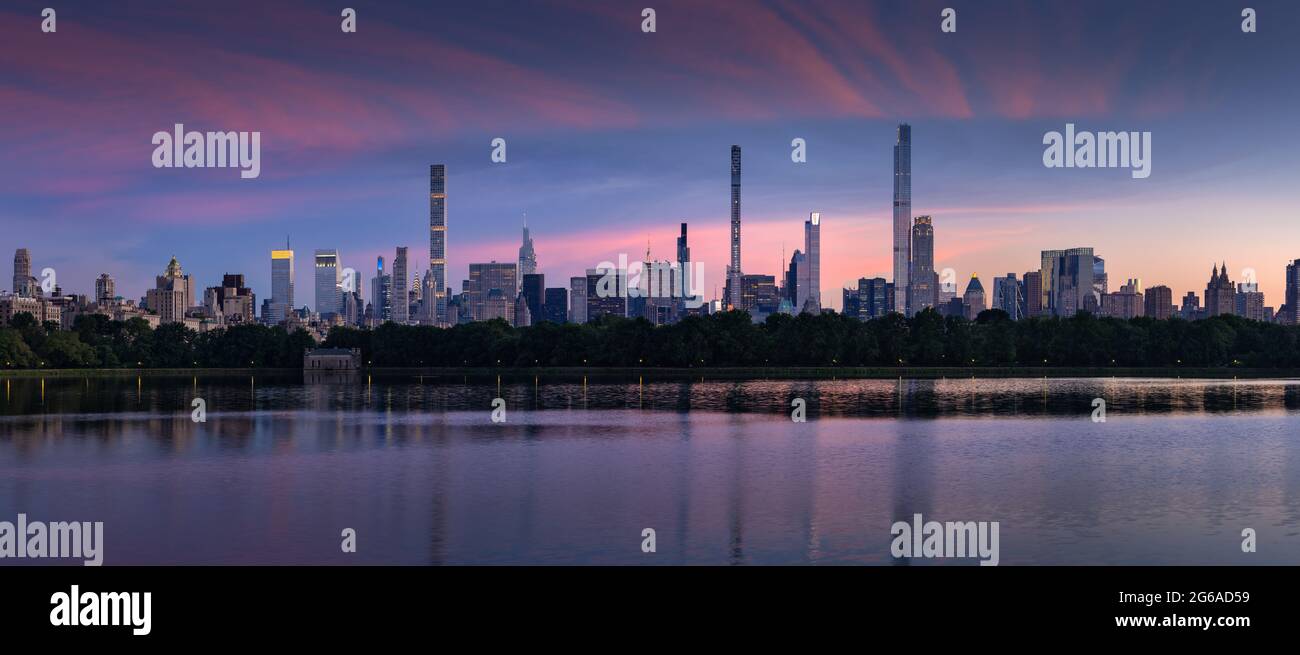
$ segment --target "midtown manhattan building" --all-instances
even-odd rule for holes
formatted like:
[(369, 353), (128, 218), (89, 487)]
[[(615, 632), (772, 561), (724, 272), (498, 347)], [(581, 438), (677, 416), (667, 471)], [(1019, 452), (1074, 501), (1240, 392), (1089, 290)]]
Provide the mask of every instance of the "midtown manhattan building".
[(447, 302), (446, 255), (447, 225), (446, 188), (446, 169), (444, 164), (432, 164), (430, 168), (430, 267), (434, 297), (433, 320), (436, 325), (448, 325)]
[(893, 267), (895, 299), (894, 311), (907, 314), (906, 304), (909, 286), (909, 270), (911, 258), (911, 129), (909, 124), (900, 124), (897, 128), (897, 139), (894, 148), (893, 237)]
[(287, 320), (289, 314), (294, 308), (294, 278), (295, 274), (294, 259), (294, 251), (289, 249), (287, 242), (284, 250), (272, 250), (271, 255), (271, 279), (272, 289), (270, 302), (267, 306), (269, 315), (263, 315), (264, 322), (271, 324), (277, 324)]
[(934, 266), (934, 235), (932, 217), (928, 215), (915, 217), (911, 233), (908, 304), (907, 315), (913, 315), (927, 308), (935, 308), (937, 297), (938, 278)]
[(741, 307), (741, 278), (742, 274), (741, 263), (741, 147), (734, 144), (731, 148), (731, 195), (730, 260), (728, 271), (727, 281), (730, 292), (726, 302), (733, 307), (737, 308)]
[(314, 277), (315, 285), (315, 311), (322, 316), (329, 314), (339, 314), (341, 310), (339, 255), (336, 249), (317, 249), (314, 256), (315, 273)]

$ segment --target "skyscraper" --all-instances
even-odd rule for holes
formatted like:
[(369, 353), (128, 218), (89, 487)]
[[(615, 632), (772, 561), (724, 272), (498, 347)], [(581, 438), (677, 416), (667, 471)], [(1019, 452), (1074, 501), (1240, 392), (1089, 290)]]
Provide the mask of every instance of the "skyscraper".
[(31, 260), (29, 251), (25, 248), (20, 248), (15, 251), (13, 281), (13, 294), (22, 297), (35, 297), (35, 280), (31, 275)]
[(967, 319), (974, 320), (982, 312), (986, 309), (985, 292), (981, 283), (976, 274), (973, 275), (963, 296), (963, 303)]
[(163, 275), (156, 277), (156, 287), (146, 291), (146, 303), (151, 311), (158, 314), (160, 324), (184, 322), (185, 312), (195, 301), (194, 285), (189, 275), (184, 274), (178, 261), (173, 255)]
[[(807, 293), (810, 313), (819, 313), (821, 308), (820, 285), (820, 213), (814, 211), (805, 223), (805, 255), (808, 267), (807, 283), (808, 287)], [(795, 309), (801, 312), (805, 309), (802, 305)]]
[(688, 226), (686, 222), (680, 223), (680, 236), (676, 239), (677, 253), (677, 260), (679, 264), (684, 270), (690, 261), (690, 249), (688, 243), (687, 234)]
[(797, 248), (792, 255), (785, 278), (784, 289), (785, 296), (790, 302), (795, 314), (802, 313), (809, 301), (810, 275), (810, 267), (807, 256)]
[(471, 319), (477, 321), (487, 320), (491, 318), (503, 318), (513, 323), (515, 306), (518, 295), (517, 263), (472, 263), (469, 267), (469, 278), (465, 290), (466, 299)]
[(544, 306), (546, 299), (545, 279), (544, 274), (530, 273), (521, 276), (520, 296), (524, 298), (533, 324), (539, 323), (545, 319)]
[(1194, 292), (1189, 291), (1183, 298), (1180, 313), (1181, 317), (1188, 321), (1197, 320), (1203, 317), (1199, 299)]
[[(1083, 308), (1087, 311), (1095, 313), (1099, 310), (1102, 296), (1109, 293), (1108, 284), (1108, 278), (1105, 268), (1105, 263), (1102, 258), (1094, 256), (1093, 261), (1093, 289), (1092, 298), (1085, 297)], [(1135, 293), (1140, 293), (1140, 289), (1136, 289)]]
[(1145, 289), (1144, 299), (1144, 315), (1159, 320), (1165, 320), (1170, 318), (1174, 311), (1172, 290), (1169, 286), (1159, 285)]
[(391, 313), (393, 322), (402, 325), (409, 323), (409, 304), (407, 247), (397, 247), (392, 272), (392, 295), (391, 300), (392, 306)]
[(908, 277), (909, 287), (907, 315), (913, 315), (927, 308), (934, 308), (936, 301), (937, 276), (934, 269), (934, 235), (931, 215), (916, 216), (911, 235), (911, 257)]
[(113, 278), (106, 273), (102, 273), (95, 281), (95, 302), (102, 304), (109, 304), (115, 298), (115, 283)]
[(1065, 252), (1061, 250), (1046, 250), (1040, 252), (1040, 286), (1041, 296), (1040, 300), (1041, 316), (1055, 315), (1052, 296), (1052, 287), (1057, 261)]
[(627, 316), (627, 306), (626, 287), (628, 279), (626, 269), (600, 269), (586, 269), (585, 301), (586, 321), (593, 321), (604, 315)]
[(742, 277), (742, 308), (751, 315), (752, 320), (759, 322), (765, 320), (767, 316), (777, 312), (781, 304), (781, 298), (776, 286), (775, 276), (769, 275), (748, 274)]
[(376, 276), (372, 279), (371, 306), (371, 318), (374, 325), (379, 325), (386, 321), (392, 320), (391, 306), (392, 286), (392, 276), (385, 273), (383, 256), (378, 256), (376, 267)]
[(568, 302), (569, 292), (568, 288), (545, 288), (544, 299), (542, 306), (543, 316), (542, 320), (557, 324), (566, 323), (569, 309)]
[(333, 249), (317, 249), (314, 256), (315, 272), (315, 292), (316, 312), (321, 316), (340, 313), (341, 305), (339, 258), (338, 250)]
[[(522, 243), (519, 249), (518, 266), (519, 276), (523, 276), (536, 273), (537, 262), (533, 244), (526, 222), (526, 216), (525, 214), (522, 230)], [(533, 315), (535, 320), (540, 320), (536, 312)]]
[(224, 274), (221, 286), (206, 288), (204, 303), (207, 317), (216, 319), (221, 324), (247, 324), (253, 322), (256, 299), (252, 289), (245, 286), (245, 280), (243, 274)]
[(857, 292), (858, 319), (872, 319), (881, 317), (893, 311), (893, 307), (888, 302), (888, 281), (881, 277), (875, 278), (859, 278)]
[(730, 262), (728, 270), (728, 287), (731, 293), (726, 302), (736, 308), (741, 307), (741, 148), (737, 145), (731, 145), (731, 217)]
[(1254, 282), (1244, 282), (1238, 284), (1234, 300), (1235, 314), (1254, 321), (1265, 321), (1264, 294), (1258, 290), (1258, 284)]
[(268, 306), (270, 316), (264, 315), (262, 320), (273, 325), (285, 321), (294, 307), (294, 252), (286, 241), (286, 248), (282, 250), (272, 250), (271, 255), (271, 278), (272, 288), (271, 301)]
[(1118, 292), (1103, 294), (1099, 312), (1101, 316), (1116, 318), (1126, 320), (1145, 315), (1146, 306), (1140, 280), (1130, 279), (1126, 284), (1122, 285)]
[(992, 298), (989, 308), (1003, 310), (1013, 321), (1022, 318), (1023, 294), (1022, 285), (1015, 273), (1009, 273), (1004, 277), (997, 277), (993, 278)]
[(446, 200), (445, 165), (435, 164), (430, 166), (430, 269), (432, 273), (432, 283), (434, 296), (433, 321), (436, 325), (445, 325), (448, 321), (447, 313), (446, 256)]
[(1098, 259), (1094, 257), (1093, 248), (1074, 248), (1066, 250), (1050, 250), (1041, 252), (1041, 273), (1045, 299), (1043, 306), (1047, 314), (1070, 318), (1080, 311), (1099, 311), (1100, 301), (1094, 281), (1094, 274)]
[(1236, 314), (1235, 288), (1228, 276), (1225, 262), (1221, 274), (1217, 265), (1213, 267), (1212, 275), (1207, 285), (1205, 293), (1205, 316), (1209, 318), (1223, 314)]
[(687, 236), (687, 223), (680, 223), (681, 235), (676, 239), (677, 253), (677, 261), (682, 283), (679, 290), (679, 295), (684, 306), (685, 298), (694, 296), (698, 290), (691, 289), (691, 256)]
[(1296, 259), (1286, 267), (1285, 302), (1287, 309), (1287, 314), (1281, 322), (1292, 324), (1300, 324), (1300, 259)]
[(587, 322), (587, 309), (586, 305), (587, 291), (587, 276), (576, 276), (570, 278), (569, 297), (569, 311), (568, 318), (569, 322), (581, 324)]
[(909, 124), (900, 124), (897, 129), (897, 139), (894, 148), (893, 244), (893, 268), (895, 296), (894, 311), (905, 314), (909, 283), (909, 268), (911, 256), (911, 133)]
[(426, 270), (419, 283), (420, 291), (420, 298), (418, 311), (417, 322), (422, 325), (434, 325), (436, 316), (436, 298), (431, 270)]
[(1043, 279), (1041, 271), (1028, 271), (1023, 276), (1025, 317), (1037, 317), (1045, 315), (1043, 300)]

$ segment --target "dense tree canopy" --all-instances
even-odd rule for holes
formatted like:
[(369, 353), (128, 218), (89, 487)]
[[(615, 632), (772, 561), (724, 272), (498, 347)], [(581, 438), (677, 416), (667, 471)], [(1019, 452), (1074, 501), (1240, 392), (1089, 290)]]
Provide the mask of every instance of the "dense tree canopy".
[(1299, 328), (1258, 322), (1226, 315), (1200, 321), (1099, 318), (1083, 312), (1072, 318), (1039, 318), (1012, 322), (1001, 310), (987, 310), (972, 321), (927, 310), (910, 319), (896, 314), (865, 322), (835, 313), (770, 316), (764, 323), (753, 324), (746, 313), (734, 312), (688, 318), (676, 324), (656, 327), (646, 321), (607, 317), (591, 324), (542, 324), (517, 330), (500, 320), (460, 325), (447, 329), (387, 324), (373, 331), (345, 328), (332, 329), (325, 345), (362, 349), (364, 360), (374, 366), (648, 366), (659, 367), (794, 366), (901, 366), (1206, 367), (1240, 366), (1261, 368), (1300, 367)]
[(176, 323), (163, 325), (153, 330), (144, 319), (136, 318), (126, 321), (114, 321), (103, 315), (82, 315), (77, 318), (71, 330), (61, 331), (53, 323), (38, 326), (30, 314), (18, 313), (7, 328), (0, 328), (0, 365), (9, 368), (138, 368), (160, 368), (301, 367), (304, 350), (315, 346), (313, 338), (301, 329), (290, 335), (282, 328), (272, 328), (260, 325), (242, 325), (200, 333)]
[[(542, 324), (517, 329), (500, 320), (463, 324), (448, 329), (387, 324), (373, 330), (334, 327), (324, 346), (361, 348), (366, 365), (388, 367), (588, 366), (592, 367), (873, 366), (1227, 367), (1300, 368), (1300, 327), (1262, 323), (1225, 315), (1200, 321), (1100, 318), (1084, 313), (1068, 319), (1046, 318), (1012, 321), (1000, 310), (987, 310), (972, 321), (927, 310), (909, 319), (897, 314), (864, 322), (832, 312), (815, 315), (775, 315), (756, 325), (742, 311), (688, 318), (676, 324), (656, 327), (644, 320), (607, 317), (589, 324)], [(71, 331), (60, 331), (52, 324), (39, 325), (29, 314), (17, 314), (8, 328), (0, 328), (0, 365), (10, 368), (82, 368), (301, 367), (304, 350), (315, 346), (309, 333), (248, 324), (198, 333), (175, 323), (152, 329), (141, 318), (119, 323), (100, 315), (79, 316)]]

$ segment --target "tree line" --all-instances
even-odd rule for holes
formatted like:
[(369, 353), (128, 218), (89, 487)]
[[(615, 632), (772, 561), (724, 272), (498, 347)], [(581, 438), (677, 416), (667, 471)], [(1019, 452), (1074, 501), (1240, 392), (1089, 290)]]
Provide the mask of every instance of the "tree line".
[(1256, 322), (1233, 316), (1220, 316), (1199, 321), (1101, 318), (1084, 312), (1070, 318), (1047, 317), (1013, 321), (1001, 310), (985, 310), (973, 321), (926, 310), (909, 319), (897, 313), (864, 322), (832, 311), (820, 314), (774, 315), (755, 325), (747, 313), (735, 311), (687, 318), (675, 324), (655, 326), (645, 320), (605, 316), (590, 324), (543, 324), (517, 329), (500, 320), (459, 325), (446, 329), (388, 324), (372, 330), (336, 327), (330, 332), (324, 345), (361, 349), (366, 364), (388, 367), (425, 366), (433, 367), (554, 366), (622, 367), (893, 366), (1212, 367), (1300, 368), (1299, 327)]
[(313, 337), (301, 329), (290, 334), (283, 328), (253, 324), (234, 326), (200, 333), (179, 323), (164, 324), (152, 329), (144, 319), (135, 318), (125, 321), (115, 321), (104, 315), (92, 314), (77, 316), (71, 330), (62, 330), (53, 322), (40, 324), (29, 313), (17, 313), (6, 328), (0, 328), (0, 366), (11, 368), (301, 368), (304, 350), (316, 345)]
[[(516, 329), (501, 319), (443, 328), (386, 324), (374, 329), (334, 327), (322, 346), (361, 349), (364, 365), (379, 367), (762, 367), (909, 366), (1200, 367), (1300, 368), (1300, 327), (1257, 322), (1233, 316), (1220, 316), (1197, 321), (1100, 318), (1084, 312), (1070, 318), (1049, 317), (1012, 321), (1002, 310), (985, 310), (973, 321), (926, 310), (910, 318), (895, 313), (865, 322), (830, 311), (820, 314), (774, 315), (755, 325), (747, 313), (735, 311), (687, 318), (675, 324), (655, 326), (645, 320), (606, 316), (590, 324), (548, 323)], [(227, 327), (198, 333), (178, 323), (151, 329), (144, 320), (114, 321), (102, 315), (78, 316), (71, 330), (59, 330), (53, 323), (39, 324), (28, 314), (18, 314), (0, 333), (0, 365), (10, 368), (300, 368), (305, 350), (317, 346), (308, 332), (253, 324)]]

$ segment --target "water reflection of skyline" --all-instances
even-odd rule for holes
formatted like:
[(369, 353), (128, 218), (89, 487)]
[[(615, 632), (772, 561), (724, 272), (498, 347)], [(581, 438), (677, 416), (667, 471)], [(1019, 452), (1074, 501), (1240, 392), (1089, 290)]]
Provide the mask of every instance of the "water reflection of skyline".
[[(172, 420), (172, 416), (188, 420), (192, 398), (205, 397), (210, 413), (225, 415), (274, 410), (333, 412), (436, 412), (486, 410), (494, 397), (502, 397), (510, 408), (531, 411), (565, 409), (626, 409), (789, 414), (792, 399), (803, 398), (810, 416), (909, 417), (1002, 417), (1091, 414), (1094, 398), (1105, 399), (1108, 413), (1135, 414), (1196, 414), (1300, 410), (1300, 380), (1196, 380), (1092, 378), (956, 378), (932, 380), (655, 380), (607, 381), (531, 378), (524, 381), (481, 380), (407, 376), (379, 378), (358, 374), (304, 380), (301, 376), (222, 376), (42, 378), (6, 378), (0, 417), (47, 416), (46, 427), (57, 432), (60, 420), (107, 413), (123, 418), (155, 414), (150, 420)], [(232, 438), (250, 433), (229, 419), (224, 426)], [(177, 424), (170, 429), (180, 434), (185, 426)]]
[[(49, 514), (100, 514), (143, 535), (121, 555), (131, 562), (337, 562), (331, 551), (318, 549), (343, 527), (358, 527), (369, 563), (829, 563), (934, 564), (889, 558), (889, 525), (918, 513), (933, 520), (998, 520), (1004, 522), (1003, 560), (1009, 563), (1231, 563), (1230, 548), (1242, 524), (1256, 528), (1275, 548), (1260, 560), (1286, 561), (1278, 547), (1300, 538), (1300, 451), (1294, 438), (1300, 381), (1067, 380), (657, 381), (465, 381), (366, 379), (314, 382), (250, 378), (104, 379), (10, 380), (0, 428), (0, 507)], [(217, 551), (202, 541), (210, 523), (229, 528), (238, 552)], [(650, 560), (639, 552), (640, 530), (656, 528), (659, 552)], [(499, 426), (488, 419), (493, 397), (506, 398), (510, 420)], [(191, 422), (189, 401), (198, 393), (209, 405), (206, 423)], [(788, 417), (793, 398), (806, 399), (809, 422), (795, 425)], [(1094, 397), (1107, 399), (1109, 422), (1090, 421)]]

